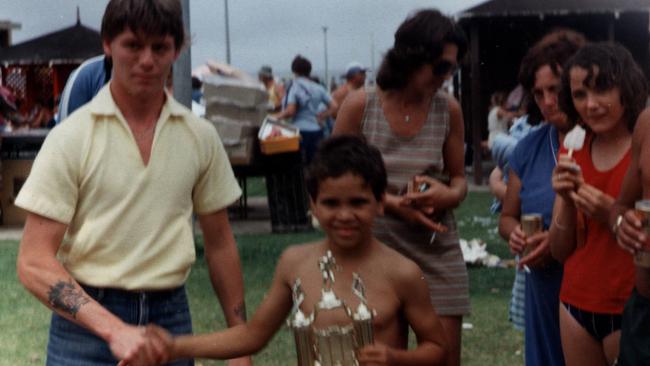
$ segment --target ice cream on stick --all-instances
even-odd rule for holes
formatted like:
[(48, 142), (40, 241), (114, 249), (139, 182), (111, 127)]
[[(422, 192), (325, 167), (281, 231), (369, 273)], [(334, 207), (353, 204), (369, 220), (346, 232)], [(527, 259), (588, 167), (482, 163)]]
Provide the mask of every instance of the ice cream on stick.
[(571, 157), (574, 151), (578, 151), (583, 148), (584, 142), (586, 135), (586, 131), (581, 126), (577, 125), (569, 132), (568, 132), (564, 139), (563, 145), (568, 151), (568, 156)]

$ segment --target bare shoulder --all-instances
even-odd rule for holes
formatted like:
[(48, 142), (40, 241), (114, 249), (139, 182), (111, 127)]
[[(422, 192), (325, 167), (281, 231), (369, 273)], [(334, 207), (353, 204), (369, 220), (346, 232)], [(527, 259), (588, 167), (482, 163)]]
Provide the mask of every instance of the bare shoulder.
[(338, 101), (338, 102), (342, 101), (347, 94), (349, 94), (346, 84), (343, 85), (338, 87), (332, 94), (332, 98)]
[(300, 244), (292, 245), (286, 248), (281, 255), (278, 261), (278, 266), (282, 265), (286, 265), (290, 266), (303, 261), (307, 257), (317, 255), (318, 251), (318, 246), (322, 243), (318, 242), (312, 242)]
[(449, 112), (451, 117), (455, 117), (457, 118), (462, 117), (462, 109), (460, 104), (456, 98), (451, 95), (447, 93), (442, 93), (447, 100)]
[(345, 103), (348, 104), (350, 108), (363, 110), (365, 108), (367, 93), (364, 87), (358, 89), (350, 91), (345, 99)]
[(317, 261), (321, 251), (322, 241), (313, 242), (293, 245), (285, 249), (278, 260), (276, 272), (286, 274), (288, 279), (293, 278), (295, 274), (304, 263), (317, 263)]
[(361, 131), (361, 124), (366, 104), (366, 92), (364, 88), (362, 88), (350, 92), (344, 100), (338, 112), (334, 128), (333, 134), (359, 134)]

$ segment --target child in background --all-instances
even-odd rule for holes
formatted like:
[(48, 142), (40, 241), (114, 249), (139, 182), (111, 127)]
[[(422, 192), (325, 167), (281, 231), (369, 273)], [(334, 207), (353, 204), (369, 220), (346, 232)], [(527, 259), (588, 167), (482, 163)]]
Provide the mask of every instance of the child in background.
[(488, 129), (489, 133), (487, 145), (491, 150), (495, 137), (500, 134), (507, 135), (511, 122), (516, 115), (515, 113), (507, 110), (505, 93), (501, 92), (496, 92), (490, 97), (491, 105), (487, 120), (488, 120)]

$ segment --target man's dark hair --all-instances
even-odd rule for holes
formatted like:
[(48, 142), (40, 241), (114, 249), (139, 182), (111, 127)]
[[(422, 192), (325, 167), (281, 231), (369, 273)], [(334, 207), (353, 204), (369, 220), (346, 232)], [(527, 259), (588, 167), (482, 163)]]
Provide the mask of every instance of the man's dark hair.
[(298, 54), (293, 60), (291, 65), (291, 69), (294, 74), (304, 77), (309, 77), (312, 69), (312, 65), (310, 61), (306, 58)]
[(561, 107), (571, 121), (577, 121), (580, 117), (573, 104), (570, 87), (570, 72), (572, 68), (578, 67), (587, 71), (587, 75), (584, 81), (584, 86), (599, 91), (605, 91), (618, 87), (620, 94), (620, 101), (625, 110), (623, 117), (625, 119), (628, 130), (632, 132), (636, 123), (637, 118), (646, 105), (648, 90), (647, 82), (643, 72), (634, 60), (630, 52), (624, 47), (617, 43), (609, 42), (601, 42), (587, 45), (577, 52), (565, 65), (565, 71), (562, 76), (562, 90), (560, 96)]
[(467, 50), (467, 39), (462, 29), (451, 19), (434, 9), (424, 9), (408, 17), (398, 28), (394, 36), (394, 44), (384, 57), (376, 78), (377, 84), (384, 90), (393, 90), (405, 87), (413, 73), (425, 64), (432, 64), (439, 59), (446, 44), (455, 44), (458, 48), (457, 60), (462, 60)]
[(528, 123), (535, 125), (544, 119), (531, 93), (535, 83), (537, 71), (544, 66), (548, 65), (555, 76), (559, 78), (562, 73), (562, 66), (567, 61), (586, 43), (585, 37), (581, 34), (571, 30), (565, 29), (558, 29), (547, 34), (528, 50), (521, 63), (518, 77), (520, 82), (530, 97), (528, 107)]
[(182, 8), (179, 0), (111, 0), (106, 7), (101, 26), (101, 36), (104, 41), (111, 41), (126, 29), (130, 29), (134, 33), (142, 33), (146, 35), (158, 35), (162, 36), (169, 35), (174, 39), (174, 43), (177, 50), (181, 49), (184, 44), (186, 36), (182, 18)]
[(319, 191), (319, 184), (329, 178), (337, 178), (349, 173), (361, 177), (372, 190), (375, 197), (378, 201), (382, 199), (387, 185), (387, 175), (383, 160), (380, 152), (376, 147), (369, 145), (363, 137), (351, 135), (341, 135), (324, 140), (320, 145), (316, 154), (307, 171), (306, 178), (306, 186), (311, 199), (316, 201)]

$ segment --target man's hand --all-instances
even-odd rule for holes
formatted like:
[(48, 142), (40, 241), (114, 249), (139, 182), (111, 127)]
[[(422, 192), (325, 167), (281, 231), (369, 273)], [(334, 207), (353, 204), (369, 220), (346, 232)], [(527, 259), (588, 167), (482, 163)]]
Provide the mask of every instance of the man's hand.
[(145, 327), (138, 327), (127, 325), (125, 328), (115, 334), (109, 344), (111, 350), (116, 357), (121, 360), (118, 366), (148, 366), (165, 364), (169, 362), (173, 341), (169, 333), (160, 327), (155, 325), (149, 325)]
[(643, 249), (648, 240), (648, 236), (643, 228), (643, 224), (634, 209), (630, 209), (623, 214), (623, 218), (615, 233), (619, 246), (628, 252), (634, 254), (639, 250)]
[(377, 343), (375, 344), (366, 346), (359, 350), (357, 354), (357, 359), (362, 366), (386, 365), (390, 365), (391, 363), (390, 349), (382, 344)]

